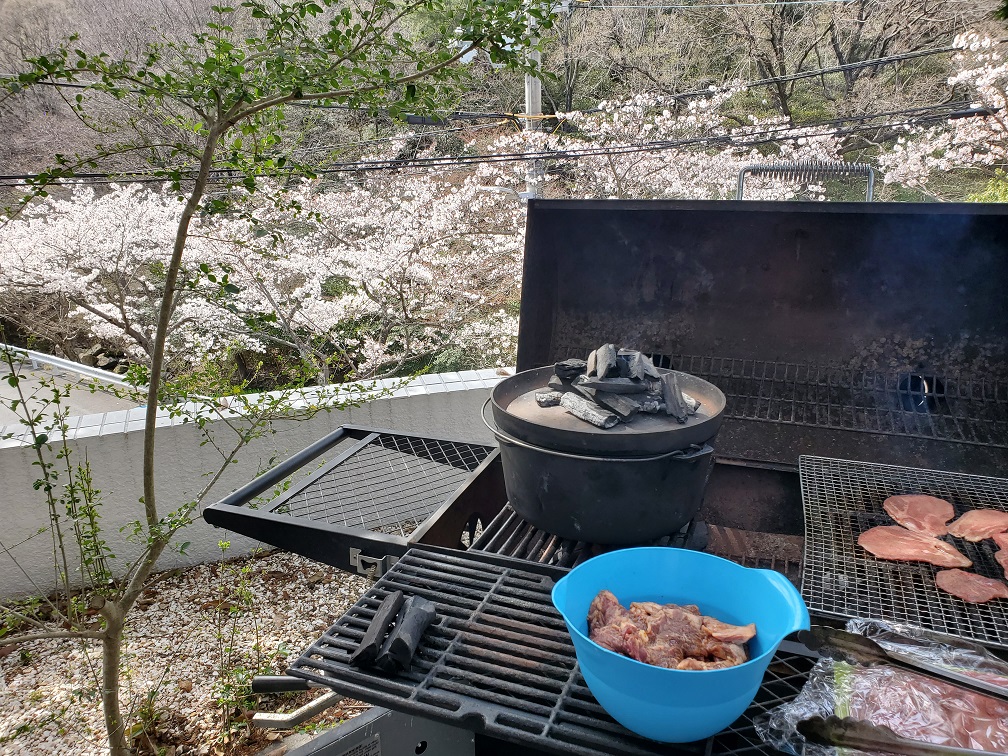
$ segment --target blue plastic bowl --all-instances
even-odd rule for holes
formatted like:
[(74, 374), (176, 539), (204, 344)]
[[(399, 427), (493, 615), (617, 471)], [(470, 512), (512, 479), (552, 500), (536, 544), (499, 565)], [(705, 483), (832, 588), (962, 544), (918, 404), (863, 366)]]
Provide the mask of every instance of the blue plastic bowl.
[[(709, 738), (734, 722), (755, 698), (766, 669), (783, 638), (791, 632), (809, 628), (809, 613), (799, 593), (786, 577), (774, 571), (746, 568), (710, 554), (678, 548), (647, 547), (615, 550), (584, 562), (558, 581), (552, 592), (552, 601), (566, 622), (584, 680), (601, 706), (626, 729), (655, 741), (679, 743)], [(625, 607), (635, 600), (698, 605), (702, 613), (732, 624), (756, 623), (757, 634), (748, 644), (750, 661), (727, 669), (695, 671), (668, 669), (645, 664), (599, 646), (588, 638), (587, 615), (591, 601), (603, 588), (611, 591)]]

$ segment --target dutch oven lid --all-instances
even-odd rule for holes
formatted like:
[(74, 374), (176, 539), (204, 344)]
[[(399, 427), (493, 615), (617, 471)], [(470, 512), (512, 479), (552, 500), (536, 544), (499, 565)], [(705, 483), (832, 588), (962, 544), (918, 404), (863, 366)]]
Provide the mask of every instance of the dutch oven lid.
[(684, 425), (666, 414), (650, 415), (639, 412), (630, 423), (620, 423), (609, 429), (598, 428), (573, 416), (560, 406), (541, 408), (535, 400), (535, 393), (546, 389), (555, 368), (551, 365), (522, 372), (503, 380), (494, 387), (491, 396), (494, 420), (500, 429), (525, 442), (552, 450), (626, 456), (645, 456), (683, 449), (710, 441), (719, 430), (726, 401), (723, 391), (703, 379), (682, 372), (659, 369), (660, 373), (675, 372), (681, 390), (701, 402), (700, 408)]

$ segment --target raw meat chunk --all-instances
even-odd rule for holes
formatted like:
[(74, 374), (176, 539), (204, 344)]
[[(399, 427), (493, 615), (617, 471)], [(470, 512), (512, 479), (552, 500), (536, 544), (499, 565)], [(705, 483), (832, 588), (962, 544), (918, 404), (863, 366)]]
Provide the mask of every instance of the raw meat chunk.
[(1006, 579), (1008, 576), (1008, 533), (1002, 533), (991, 536), (1000, 550), (995, 553), (995, 558), (1004, 570)]
[(623, 607), (613, 593), (607, 590), (603, 590), (593, 600), (589, 608), (588, 621), (590, 627), (599, 626), (610, 623), (619, 617), (626, 614), (627, 610)]
[(724, 660), (708, 662), (703, 661), (693, 658), (688, 658), (679, 662), (674, 668), (682, 670), (706, 670), (727, 668), (735, 665), (736, 663), (730, 661)]
[(589, 637), (601, 646), (618, 653), (625, 653), (628, 635), (640, 631), (635, 624), (625, 616), (606, 624), (601, 625), (592, 630)]
[(654, 602), (633, 602), (627, 611), (610, 591), (603, 590), (593, 600), (588, 613), (589, 638), (603, 647), (645, 663), (668, 668), (685, 669), (719, 669), (743, 663), (748, 660), (744, 644), (756, 635), (755, 625), (735, 626), (702, 615), (696, 605), (659, 604)]
[(712, 617), (703, 617), (703, 625), (711, 637), (719, 641), (731, 643), (744, 643), (754, 637), (756, 632), (755, 624), (751, 624), (744, 626), (735, 626), (720, 621)]
[(972, 573), (957, 569), (939, 571), (936, 576), (936, 585), (942, 590), (970, 603), (983, 603), (999, 598), (1008, 599), (1008, 586), (1003, 582)]
[(991, 537), (996, 534), (1008, 531), (1008, 512), (989, 509), (979, 509), (969, 511), (949, 525), (948, 531), (951, 535), (963, 538), (973, 543)]
[(883, 559), (897, 561), (923, 561), (942, 567), (969, 567), (973, 563), (954, 547), (934, 537), (897, 526), (877, 526), (862, 533), (858, 538), (858, 544), (877, 557)]
[(680, 605), (662, 605), (652, 602), (640, 602), (630, 604), (629, 616), (639, 627), (643, 628), (652, 641), (643, 658), (633, 657), (657, 666), (674, 667), (685, 657), (706, 657), (705, 636), (702, 630), (703, 623), (700, 615), (685, 611)]
[(746, 650), (743, 645), (731, 643), (717, 642), (708, 644), (708, 650), (711, 657), (717, 659), (728, 661), (733, 665), (740, 664), (747, 660)]
[(947, 523), (955, 517), (955, 511), (950, 503), (942, 499), (926, 495), (897, 495), (887, 498), (883, 503), (883, 508), (896, 522), (910, 530), (921, 532), (933, 536), (941, 536), (948, 532)]

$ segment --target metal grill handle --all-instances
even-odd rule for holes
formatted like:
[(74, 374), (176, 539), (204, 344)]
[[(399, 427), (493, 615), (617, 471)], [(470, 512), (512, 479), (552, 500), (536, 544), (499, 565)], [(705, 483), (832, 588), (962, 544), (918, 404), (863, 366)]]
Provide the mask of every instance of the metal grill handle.
[(777, 163), (755, 164), (744, 167), (739, 173), (736, 199), (742, 201), (746, 175), (759, 175), (781, 180), (791, 180), (803, 183), (809, 183), (819, 178), (834, 177), (865, 176), (867, 180), (865, 201), (869, 202), (873, 200), (874, 171), (871, 166), (861, 163), (831, 162), (808, 160), (789, 163)]

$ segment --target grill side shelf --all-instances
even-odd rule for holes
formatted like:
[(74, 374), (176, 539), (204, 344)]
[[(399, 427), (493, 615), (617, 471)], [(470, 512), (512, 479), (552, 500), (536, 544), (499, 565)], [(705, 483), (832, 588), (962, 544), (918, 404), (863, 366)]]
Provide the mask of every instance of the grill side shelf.
[[(566, 754), (634, 754), (771, 753), (754, 733), (750, 717), (798, 694), (814, 661), (811, 657), (782, 650), (769, 670), (758, 699), (742, 719), (710, 741), (672, 746), (654, 743), (628, 732), (605, 713), (584, 684), (564, 622), (552, 605), (549, 595), (555, 580), (567, 570), (489, 554), (413, 547), (341, 618), (290, 667), (288, 674), (317, 682), (358, 699), (491, 735), (518, 744)], [(397, 590), (431, 599), (437, 605), (439, 620), (426, 632), (409, 671), (393, 677), (349, 667), (348, 660), (385, 595)]]
[[(389, 560), (406, 552), (409, 536), (468, 481), (493, 449), (484, 445), (401, 434), (396, 432), (345, 425), (206, 509), (206, 521), (347, 571), (366, 573), (371, 569), (382, 570)], [(315, 469), (311, 467), (320, 458), (330, 457)], [(271, 500), (275, 488), (286, 489)]]
[[(890, 495), (920, 493), (943, 498), (953, 505), (957, 518), (968, 510), (984, 508), (1008, 511), (1008, 479), (802, 455), (799, 466), (806, 532), (801, 594), (812, 614), (840, 617), (861, 617), (915, 625), (936, 632), (970, 639), (986, 645), (1008, 648), (1008, 600), (996, 600), (983, 604), (970, 604), (937, 589), (934, 578), (940, 568), (921, 562), (897, 562), (876, 558), (857, 545), (859, 534), (877, 525), (895, 524), (881, 506)], [(1005, 573), (995, 559), (992, 541), (970, 542), (950, 536), (942, 536), (974, 562), (970, 570), (993, 579), (1003, 580)]]

